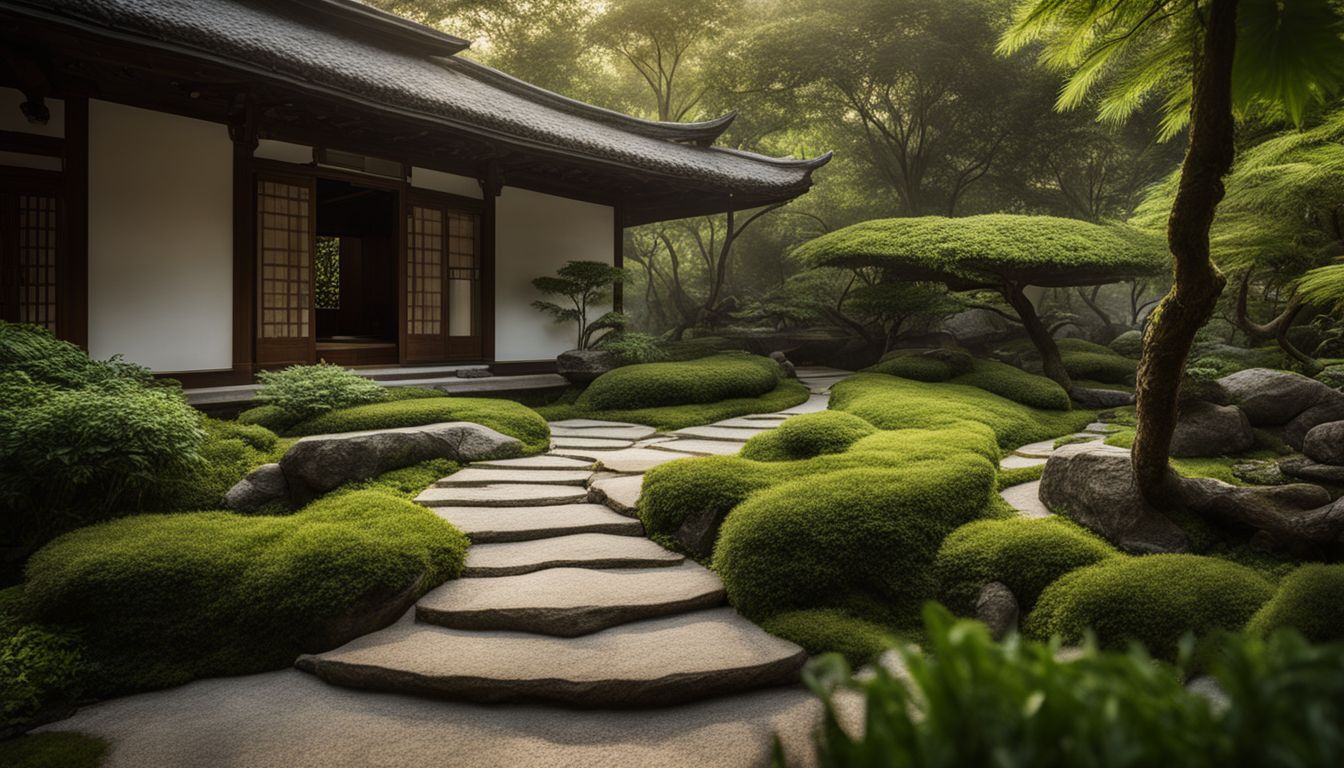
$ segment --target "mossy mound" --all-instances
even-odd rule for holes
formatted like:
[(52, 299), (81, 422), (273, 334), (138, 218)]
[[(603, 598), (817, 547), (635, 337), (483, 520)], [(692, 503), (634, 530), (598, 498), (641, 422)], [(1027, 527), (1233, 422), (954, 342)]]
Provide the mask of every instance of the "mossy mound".
[(1259, 635), (1266, 635), (1279, 628), (1290, 627), (1298, 631), (1309, 640), (1316, 642), (1334, 642), (1344, 639), (1344, 565), (1309, 564), (1299, 567), (1282, 579), (1273, 597), (1256, 613), (1247, 626), (1249, 632)]
[(538, 407), (537, 411), (546, 419), (552, 421), (581, 418), (638, 423), (652, 426), (662, 431), (667, 431), (706, 424), (725, 419), (751, 414), (776, 412), (790, 408), (806, 401), (810, 394), (807, 387), (796, 381), (783, 380), (772, 390), (758, 397), (736, 398), (714, 402), (632, 409), (598, 410), (582, 406), (571, 401)]
[(890, 355), (871, 367), (864, 369), (865, 372), (886, 374), (924, 382), (941, 382), (950, 380), (955, 374), (951, 365), (943, 360), (915, 354)]
[(1064, 366), (1070, 377), (1082, 380), (1093, 380), (1109, 384), (1133, 384), (1136, 374), (1137, 362), (1133, 359), (1121, 356), (1109, 351), (1105, 353), (1061, 351), (1061, 358)]
[(1029, 373), (1006, 363), (984, 360), (977, 360), (972, 371), (951, 379), (954, 383), (973, 386), (1017, 403), (1034, 408), (1063, 411), (1069, 410), (1071, 406), (1069, 395), (1059, 384), (1048, 378)]
[(859, 417), (839, 411), (824, 411), (818, 413), (799, 415), (786, 420), (776, 428), (752, 438), (745, 445), (739, 455), (745, 458), (760, 461), (776, 461), (808, 459), (819, 455), (842, 452), (859, 440), (876, 432), (876, 428)]
[(1029, 636), (1043, 638), (1058, 634), (1067, 642), (1079, 641), (1090, 628), (1103, 648), (1123, 648), (1133, 640), (1142, 643), (1156, 658), (1175, 659), (1182, 636), (1189, 631), (1198, 638), (1220, 630), (1238, 631), (1274, 593), (1270, 584), (1254, 570), (1222, 559), (1186, 554), (1164, 554), (1135, 557), (1112, 557), (1064, 575), (1043, 591), (1023, 627)]
[(768, 358), (739, 353), (733, 354), (725, 353), (690, 361), (637, 364), (614, 369), (600, 376), (590, 384), (576, 402), (579, 407), (599, 410), (630, 409), (712, 402), (737, 398), (757, 397), (773, 390), (781, 380), (781, 370), (776, 362)]
[(823, 609), (785, 612), (765, 620), (761, 625), (767, 632), (800, 645), (810, 654), (815, 655), (828, 652), (841, 653), (854, 668), (867, 663), (900, 640), (897, 635), (882, 625), (855, 617), (841, 610)]
[(1011, 590), (1024, 613), (1031, 609), (1044, 589), (1066, 573), (1090, 565), (1117, 554), (1116, 550), (1104, 541), (1072, 523), (1060, 518), (1030, 519), (1018, 517), (1000, 520), (978, 520), (957, 528), (943, 542), (937, 556), (936, 565), (940, 598), (954, 611), (969, 614), (982, 587), (989, 582), (1001, 582)]
[(297, 423), (285, 430), (285, 434), (297, 436), (407, 427), (455, 421), (473, 422), (521, 440), (527, 452), (539, 452), (549, 447), (550, 433), (546, 420), (534, 410), (515, 402), (501, 399), (462, 397), (424, 397), (362, 405), (334, 411)]

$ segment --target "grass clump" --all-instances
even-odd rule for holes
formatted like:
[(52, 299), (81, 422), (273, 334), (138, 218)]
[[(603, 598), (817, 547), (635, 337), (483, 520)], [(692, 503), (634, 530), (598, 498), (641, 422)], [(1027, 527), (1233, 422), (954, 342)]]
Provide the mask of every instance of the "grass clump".
[(648, 425), (666, 431), (707, 424), (725, 419), (759, 413), (769, 413), (787, 409), (805, 402), (810, 394), (807, 387), (796, 381), (786, 380), (779, 383), (774, 389), (758, 397), (735, 398), (714, 402), (632, 409), (598, 410), (570, 401), (540, 407), (536, 410), (546, 419), (552, 421), (581, 418), (628, 422)]
[(1340, 612), (1344, 600), (1344, 565), (1307, 564), (1294, 570), (1282, 579), (1274, 595), (1252, 618), (1247, 627), (1248, 632), (1259, 635), (1266, 635), (1280, 628), (1289, 627), (1299, 632), (1309, 640), (1317, 642), (1330, 642), (1344, 640), (1344, 613)]
[(938, 553), (935, 568), (940, 585), (939, 594), (944, 603), (959, 613), (970, 613), (981, 588), (989, 582), (1001, 582), (1011, 590), (1024, 613), (1031, 609), (1044, 589), (1066, 573), (1096, 563), (1118, 553), (1109, 544), (1074, 524), (1060, 518), (1034, 519), (1016, 517), (1002, 520), (977, 520), (957, 528), (944, 540)]
[(871, 424), (854, 415), (838, 411), (823, 411), (816, 413), (794, 416), (773, 429), (756, 436), (747, 441), (740, 453), (743, 458), (761, 461), (778, 461), (807, 459), (823, 454), (842, 452), (859, 440), (878, 431)]
[(1068, 393), (1057, 383), (1043, 376), (1034, 375), (1006, 363), (984, 360), (977, 360), (972, 371), (952, 379), (955, 383), (973, 386), (1029, 407), (1048, 410), (1067, 411), (1072, 407)]
[(409, 587), (421, 592), (460, 574), (468, 542), (461, 532), (425, 508), (378, 489), (331, 493), (289, 516), (244, 516), (219, 512), (134, 516), (70, 532), (46, 546), (30, 560), (23, 600), (36, 620), (81, 634), (96, 667), (91, 686), (100, 694), (172, 686), (200, 676), (249, 673), (288, 666), (298, 654), (330, 647), (333, 627), (347, 618), (383, 604)]
[(0, 743), (0, 768), (96, 768), (101, 765), (109, 747), (108, 743), (100, 738), (78, 732), (64, 731), (52, 731), (25, 735)]
[(761, 626), (769, 633), (797, 644), (813, 655), (825, 652), (839, 653), (851, 664), (858, 666), (869, 662), (899, 641), (898, 635), (882, 625), (855, 617), (838, 609), (817, 609), (786, 612), (774, 616), (764, 621)]
[(781, 373), (779, 365), (769, 358), (740, 354), (721, 354), (690, 361), (637, 364), (614, 369), (595, 379), (575, 403), (581, 407), (596, 410), (637, 409), (664, 406), (714, 402), (737, 398), (755, 398), (771, 391), (779, 384)]
[(486, 398), (452, 397), (426, 397), (356, 406), (327, 413), (298, 423), (286, 430), (286, 434), (296, 436), (418, 426), (443, 422), (461, 421), (479, 424), (523, 441), (525, 452), (533, 453), (545, 450), (549, 446), (550, 432), (545, 419), (532, 409), (509, 400)]
[(1079, 641), (1086, 630), (1092, 630), (1103, 648), (1122, 648), (1131, 641), (1141, 642), (1155, 657), (1175, 659), (1181, 638), (1188, 631), (1201, 638), (1219, 630), (1238, 631), (1273, 594), (1271, 584), (1253, 570), (1222, 559), (1184, 554), (1164, 554), (1135, 557), (1113, 557), (1066, 574), (1045, 589), (1024, 625), (1027, 633), (1040, 639), (1057, 634), (1067, 642)]

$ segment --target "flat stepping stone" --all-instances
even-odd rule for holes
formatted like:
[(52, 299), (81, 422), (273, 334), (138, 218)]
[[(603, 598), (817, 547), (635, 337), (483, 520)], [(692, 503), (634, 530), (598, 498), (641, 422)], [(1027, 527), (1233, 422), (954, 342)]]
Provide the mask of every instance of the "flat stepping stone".
[(584, 486), (592, 474), (591, 469), (536, 469), (482, 468), (468, 467), (436, 481), (436, 487), (475, 486), (507, 483)]
[(604, 501), (610, 507), (618, 512), (634, 514), (642, 489), (643, 475), (629, 475), (596, 480), (590, 485), (590, 489), (597, 498)]
[(536, 484), (497, 484), (484, 486), (430, 487), (417, 496), (415, 501), (425, 506), (434, 507), (462, 506), (489, 507), (514, 507), (581, 503), (587, 501), (588, 493), (586, 488)]
[(789, 415), (784, 413), (762, 413), (760, 414), (749, 414), (738, 418), (748, 421), (757, 422), (755, 421), (770, 422), (781, 422), (789, 418)]
[(739, 417), (716, 422), (710, 426), (716, 427), (737, 428), (746, 428), (760, 430), (767, 430), (775, 428), (780, 423), (789, 417), (781, 414), (770, 414), (779, 418), (768, 420), (749, 417)]
[(1054, 451), (1055, 439), (1050, 439), (1021, 446), (1013, 450), (1013, 454), (1030, 458), (1048, 458)]
[(485, 579), (464, 579), (452, 581), (426, 594), (416, 605), (416, 620), (455, 629), (474, 630), (510, 630), (574, 638), (624, 623), (724, 605), (727, 597), (718, 576), (696, 563), (687, 562), (669, 568), (596, 570), (581, 568), (559, 568), (528, 574)]
[(718, 440), (744, 442), (765, 431), (769, 431), (770, 427), (739, 428), (710, 425), (711, 426), (691, 427), (675, 431), (673, 435), (711, 440)]
[(800, 366), (795, 368), (798, 378), (837, 377), (849, 376), (855, 373), (851, 371), (824, 366)]
[(1001, 461), (999, 466), (1003, 469), (1013, 469), (1044, 465), (1049, 460), (1046, 458), (1036, 458), (1013, 455), (1007, 455)]
[(823, 411), (828, 409), (830, 399), (828, 395), (814, 394), (805, 402), (793, 407), (779, 412), (786, 415), (798, 415), (818, 412)]
[(639, 427), (643, 428), (646, 426), (629, 422), (625, 422), (598, 420), (582, 418), (576, 418), (557, 421), (549, 422), (550, 427), (555, 428), (568, 428), (573, 429), (619, 427)]
[(601, 469), (619, 473), (642, 473), (656, 466), (671, 461), (690, 457), (692, 454), (675, 452), (670, 450), (656, 450), (652, 448), (631, 448), (615, 451), (611, 451), (596, 457)]
[(1093, 433), (1101, 435), (1108, 435), (1120, 429), (1117, 425), (1101, 422), (1094, 422), (1084, 426), (1084, 432)]
[(1046, 505), (1039, 498), (1040, 480), (1008, 487), (999, 493), (1022, 517), (1033, 518), (1041, 518), (1050, 517), (1052, 514)]
[(476, 544), (534, 540), (583, 533), (601, 533), (632, 536), (643, 536), (643, 527), (640, 521), (620, 514), (601, 504), (584, 503), (525, 507), (434, 507), (433, 512), (462, 531)]
[(733, 441), (694, 439), (679, 439), (650, 446), (650, 449), (685, 454), (714, 455), (736, 455), (742, 449), (742, 443)]
[(616, 425), (597, 427), (571, 428), (552, 425), (551, 432), (553, 438), (566, 437), (612, 439), (633, 441), (649, 438), (657, 433), (654, 428), (641, 425), (632, 425), (626, 426)]
[(559, 436), (552, 438), (552, 443), (556, 448), (567, 449), (617, 449), (631, 447), (632, 440), (589, 437), (581, 437)]
[(471, 468), (498, 469), (588, 469), (592, 467), (593, 461), (550, 454), (544, 454), (521, 458), (496, 460), (472, 463)]
[(726, 607), (625, 624), (578, 638), (559, 638), (527, 633), (457, 630), (407, 621), (357, 639), (331, 652), (300, 656), (295, 666), (334, 684), (358, 688), (488, 703), (536, 702), (598, 708), (665, 706), (775, 685), (796, 684), (807, 653), (794, 644), (771, 636)]
[(607, 568), (644, 568), (674, 566), (684, 561), (683, 556), (667, 550), (646, 538), (597, 533), (584, 533), (536, 540), (471, 546), (468, 551), (463, 575), (469, 577), (509, 576), (562, 567)]

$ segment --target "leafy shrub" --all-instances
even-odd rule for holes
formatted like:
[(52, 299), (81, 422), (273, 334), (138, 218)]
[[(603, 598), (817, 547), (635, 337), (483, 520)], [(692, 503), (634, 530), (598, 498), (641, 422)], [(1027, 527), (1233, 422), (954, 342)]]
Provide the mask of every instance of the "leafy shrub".
[(1051, 410), (1070, 410), (1071, 402), (1068, 393), (1057, 383), (1043, 376), (1034, 375), (1008, 364), (993, 361), (977, 360), (972, 371), (952, 379), (955, 383), (973, 386), (1030, 407)]
[(1117, 553), (1109, 544), (1079, 527), (1061, 518), (1031, 519), (1019, 518), (973, 521), (955, 530), (943, 541), (936, 560), (936, 571), (940, 586), (940, 596), (955, 612), (968, 613), (973, 610), (976, 598), (984, 584), (995, 581), (1002, 583), (1012, 591), (1024, 613), (1030, 610), (1043, 590), (1065, 573), (1096, 563)]
[(23, 374), (34, 382), (67, 389), (75, 389), (112, 382), (127, 382), (140, 385), (173, 388), (173, 384), (156, 381), (148, 369), (125, 361), (116, 356), (106, 361), (94, 361), (76, 345), (58, 339), (45, 327), (0, 321), (0, 371)]
[(859, 417), (839, 411), (824, 411), (816, 413), (800, 415), (787, 419), (774, 429), (760, 434), (748, 440), (739, 454), (744, 458), (760, 461), (777, 461), (805, 459), (824, 454), (842, 452), (860, 439), (876, 432), (874, 427)]
[(1066, 574), (1044, 590), (1024, 627), (1030, 635), (1040, 638), (1058, 634), (1067, 641), (1079, 641), (1085, 630), (1092, 629), (1103, 647), (1118, 648), (1131, 641), (1139, 641), (1158, 658), (1175, 658), (1179, 640), (1187, 631), (1203, 637), (1218, 630), (1239, 630), (1272, 595), (1272, 587), (1255, 571), (1222, 559), (1192, 555), (1165, 554), (1136, 557), (1114, 557)]
[(15, 587), (5, 590), (5, 598), (0, 606), (0, 729), (28, 724), (33, 718), (69, 707), (80, 695), (84, 676), (89, 672), (80, 641), (68, 633), (27, 621), (20, 611), (22, 588)]
[(623, 365), (667, 361), (668, 356), (654, 336), (648, 334), (628, 331), (623, 331), (606, 335), (596, 343), (595, 347), (610, 353)]
[(236, 420), (238, 424), (260, 426), (277, 433), (283, 433), (297, 421), (278, 406), (269, 405), (250, 407), (239, 414)]
[(1136, 373), (1136, 360), (1123, 357), (1107, 350), (1106, 352), (1093, 352), (1061, 351), (1061, 358), (1068, 375), (1073, 378), (1094, 380), (1110, 384), (1133, 383)]
[(946, 361), (920, 355), (904, 354), (889, 357), (864, 370), (865, 372), (878, 373), (926, 382), (941, 382), (950, 380), (954, 374), (951, 366)]
[(1264, 635), (1282, 627), (1289, 627), (1299, 632), (1309, 640), (1318, 642), (1344, 640), (1344, 614), (1340, 611), (1344, 602), (1344, 565), (1307, 564), (1295, 569), (1280, 582), (1274, 595), (1252, 618), (1247, 628), (1252, 633)]
[(243, 516), (219, 512), (134, 516), (70, 532), (46, 546), (30, 560), (24, 598), (37, 621), (81, 633), (96, 664), (95, 689), (102, 694), (178, 684), (200, 676), (247, 673), (287, 666), (300, 652), (320, 650), (326, 629), (370, 603), (380, 604), (415, 583), (420, 593), (461, 573), (467, 537), (425, 508), (380, 490), (329, 494), (290, 516)]
[(855, 617), (837, 609), (822, 609), (785, 612), (763, 621), (761, 627), (772, 634), (798, 644), (811, 654), (826, 652), (840, 653), (850, 664), (859, 665), (867, 663), (897, 643), (897, 636), (881, 625)]
[(40, 733), (24, 735), (3, 743), (4, 750), (0, 750), (0, 768), (99, 768), (109, 745), (103, 739), (78, 732), (60, 731), (49, 731)]
[(205, 418), (201, 422), (206, 436), (198, 451), (201, 462), (162, 474), (153, 499), (142, 506), (146, 510), (179, 512), (222, 508), (224, 494), (259, 465), (279, 460), (290, 441), (283, 442), (271, 431), (259, 425)]
[(615, 369), (600, 376), (590, 384), (577, 401), (578, 406), (596, 409), (629, 409), (695, 403), (706, 403), (735, 398), (756, 397), (775, 389), (781, 377), (779, 365), (768, 358), (739, 354), (722, 354), (693, 361), (638, 364)]
[(548, 424), (537, 412), (518, 403), (503, 399), (456, 397), (436, 397), (367, 404), (334, 411), (294, 424), (284, 433), (296, 436), (418, 426), (443, 422), (464, 421), (482, 425), (521, 440), (528, 451), (537, 452), (549, 447), (550, 436)]
[(388, 396), (384, 387), (343, 367), (322, 363), (315, 365), (294, 365), (279, 371), (261, 371), (256, 375), (261, 387), (256, 394), (255, 401), (261, 405), (277, 406), (287, 417), (297, 421), (306, 420), (331, 411), (358, 405), (382, 401)]
[[(855, 679), (839, 656), (826, 656), (807, 665), (803, 679), (824, 703), (824, 720), (817, 734), (817, 763), (824, 768), (897, 765), (918, 768), (957, 766), (1004, 766), (1125, 768), (1168, 765), (1189, 768), (1215, 768), (1228, 765), (1326, 767), (1335, 765), (1344, 742), (1344, 645), (1312, 647), (1291, 633), (1280, 633), (1266, 641), (1236, 637), (1223, 644), (1213, 674), (1228, 698), (1220, 705), (1185, 687), (1179, 670), (1153, 662), (1137, 648), (1124, 654), (1089, 649), (1063, 660), (1051, 645), (1029, 641), (993, 642), (985, 628), (971, 621), (956, 622), (939, 606), (925, 609), (927, 648), (899, 646), (900, 677), (879, 664), (870, 676)], [(842, 688), (857, 692), (864, 698), (862, 727), (852, 728), (835, 703), (835, 693)]]
[(572, 401), (542, 406), (536, 410), (545, 418), (552, 421), (577, 418), (589, 418), (645, 424), (666, 431), (707, 424), (721, 420), (751, 414), (775, 412), (790, 408), (806, 401), (810, 395), (808, 388), (797, 381), (783, 380), (774, 389), (760, 396), (730, 399), (713, 402), (631, 409), (602, 410), (578, 405)]

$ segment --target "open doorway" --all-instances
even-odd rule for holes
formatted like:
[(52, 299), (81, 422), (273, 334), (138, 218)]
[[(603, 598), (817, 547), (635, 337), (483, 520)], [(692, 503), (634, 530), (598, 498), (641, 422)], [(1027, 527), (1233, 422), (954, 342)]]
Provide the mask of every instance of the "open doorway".
[(385, 365), (398, 363), (397, 237), (398, 203), (396, 191), (365, 187), (345, 181), (321, 178), (316, 181), (316, 241), (313, 282), (316, 323), (316, 353), (319, 360), (342, 365)]

